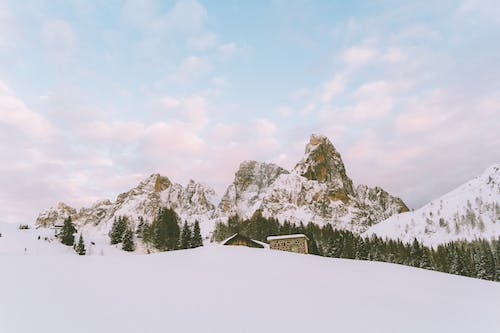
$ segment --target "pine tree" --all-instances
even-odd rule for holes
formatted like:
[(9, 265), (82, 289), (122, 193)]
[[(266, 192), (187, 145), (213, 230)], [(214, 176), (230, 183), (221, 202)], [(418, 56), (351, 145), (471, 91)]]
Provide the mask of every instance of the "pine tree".
[(110, 243), (113, 245), (122, 242), (123, 235), (125, 231), (127, 228), (128, 222), (126, 217), (122, 216), (118, 216), (118, 218), (115, 217), (115, 219), (110, 232), (109, 234), (110, 238)]
[(496, 277), (496, 281), (500, 281), (500, 237), (496, 240), (495, 245), (495, 267)]
[(174, 210), (170, 209), (160, 209), (157, 218), (153, 222), (151, 226), (152, 230), (152, 242), (155, 247), (161, 251), (174, 250), (178, 248), (179, 244), (180, 230), (178, 222), (178, 217)]
[(73, 224), (72, 220), (70, 215), (69, 217), (65, 219), (62, 229), (58, 236), (59, 236), (62, 244), (69, 246), (73, 246), (74, 244), (74, 233), (76, 233), (76, 229)]
[(191, 248), (195, 248), (198, 247), (203, 246), (203, 242), (200, 229), (199, 222), (197, 221), (196, 220), (193, 229), (193, 230), (191, 242)]
[(145, 224), (144, 220), (142, 216), (139, 216), (139, 221), (136, 230), (136, 234), (138, 238), (142, 238)]
[(188, 224), (187, 225), (187, 221), (185, 221), (182, 229), (180, 241), (180, 248), (182, 249), (186, 249), (190, 248), (191, 242), (191, 230)]
[(129, 228), (128, 227), (124, 233), (123, 238), (122, 249), (125, 251), (132, 252), (135, 250), (134, 235), (133, 230)]
[(76, 246), (75, 251), (80, 255), (84, 255), (86, 254), (86, 250), (85, 245), (82, 234), (80, 232), (80, 235), (78, 243)]

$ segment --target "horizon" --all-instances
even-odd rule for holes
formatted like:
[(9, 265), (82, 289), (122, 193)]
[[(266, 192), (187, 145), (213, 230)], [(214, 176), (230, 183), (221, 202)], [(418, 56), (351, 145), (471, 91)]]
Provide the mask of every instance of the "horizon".
[(374, 4), (364, 0), (356, 4), (324, 2), (274, 1), (267, 3), (186, 1), (116, 1), (98, 4), (80, 0), (23, 2), (0, 0), (0, 136), (3, 161), (0, 179), (0, 220), (13, 223), (34, 222), (40, 211), (63, 202), (74, 207), (84, 207), (99, 199), (114, 199), (155, 172), (168, 177), (172, 181), (184, 185), (191, 179), (211, 186), (221, 198), (241, 162), (248, 160), (274, 163), (290, 171), (302, 157), (311, 133), (327, 136), (342, 157), (348, 175), (356, 185), (379, 186), (416, 209), (483, 173), (488, 167), (500, 163), (500, 65), (500, 44), (494, 42), (500, 31), (500, 2), (459, 1), (406, 3), (387, 1)]

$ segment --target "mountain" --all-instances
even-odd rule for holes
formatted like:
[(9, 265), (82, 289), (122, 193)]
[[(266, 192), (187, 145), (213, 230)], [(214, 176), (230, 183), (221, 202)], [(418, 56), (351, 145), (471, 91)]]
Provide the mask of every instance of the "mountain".
[(312, 222), (322, 225), (330, 223), (335, 227), (347, 229), (357, 232), (363, 232), (370, 226), (381, 221), (394, 214), (407, 211), (407, 207), (401, 199), (392, 196), (380, 188), (370, 188), (365, 185), (360, 185), (355, 188), (351, 179), (347, 176), (344, 164), (339, 153), (327, 137), (319, 135), (312, 135), (306, 147), (304, 156), (290, 172), (276, 165), (252, 161), (242, 163), (236, 173), (234, 181), (228, 188), (219, 207), (227, 214), (237, 214), (245, 218), (249, 218), (259, 209), (265, 217), (274, 217), (282, 221), (287, 220), (293, 222)]
[[(64, 219), (71, 215), (74, 223), (81, 227), (94, 227), (104, 233), (108, 232), (115, 217), (120, 216), (128, 216), (133, 222), (137, 222), (140, 216), (146, 221), (151, 222), (161, 207), (174, 209), (182, 220), (187, 220), (188, 222), (213, 220), (216, 216), (216, 206), (218, 198), (214, 190), (207, 186), (192, 180), (185, 186), (176, 183), (172, 183), (169, 179), (158, 174), (152, 174), (136, 187), (119, 195), (114, 202), (107, 200), (98, 201), (90, 207), (77, 210), (63, 203), (58, 204), (57, 208), (51, 208), (41, 212), (37, 219), (36, 224), (41, 226), (60, 225)], [(205, 227), (211, 227), (206, 222)]]
[(37, 225), (45, 226), (60, 224), (70, 214), (77, 225), (96, 228), (104, 233), (108, 232), (115, 216), (126, 215), (136, 222), (140, 216), (150, 223), (161, 206), (174, 209), (182, 219), (189, 222), (200, 221), (203, 233), (207, 235), (212, 231), (216, 221), (223, 220), (234, 214), (248, 219), (258, 210), (266, 217), (274, 217), (281, 221), (300, 222), (314, 222), (321, 225), (330, 223), (337, 228), (343, 228), (362, 233), (370, 226), (395, 214), (409, 210), (401, 199), (394, 197), (379, 187), (371, 188), (364, 185), (354, 186), (352, 180), (347, 176), (344, 164), (340, 155), (328, 138), (321, 135), (312, 135), (306, 147), (304, 156), (291, 172), (275, 164), (252, 161), (243, 161), (235, 174), (234, 180), (228, 187), (220, 201), (214, 191), (210, 187), (191, 181), (184, 187), (158, 174), (153, 174), (130, 191), (120, 194), (114, 202), (103, 200), (96, 203), (90, 207), (77, 210), (62, 203), (56, 207), (43, 211), (37, 219)]
[(500, 234), (500, 163), (490, 167), (480, 176), (468, 182), (417, 210), (393, 216), (369, 229), (364, 235), (375, 234), (379, 236), (396, 239), (397, 238), (407, 242), (411, 241), (415, 238), (428, 245), (433, 245), (461, 239), (471, 240), (477, 238), (497, 238)]
[[(386, 263), (328, 258), (262, 249), (213, 245), (191, 250), (174, 251), (149, 255), (132, 254), (121, 251), (101, 253), (97, 251), (83, 257), (75, 255), (73, 249), (60, 244), (45, 248), (45, 255), (36, 256), (30, 245), (13, 240), (10, 244), (29, 248), (27, 255), (9, 254), (1, 237), (0, 242), (2, 273), (0, 277), (1, 331), (21, 333), (44, 332), (76, 332), (159, 332), (168, 330), (174, 332), (347, 332), (471, 332), (494, 333), (500, 326), (498, 311), (500, 289), (497, 282), (486, 281)], [(41, 242), (34, 237), (39, 230), (4, 232), (6, 238), (22, 238), (32, 243)], [(64, 250), (71, 251), (72, 255), (65, 255)]]

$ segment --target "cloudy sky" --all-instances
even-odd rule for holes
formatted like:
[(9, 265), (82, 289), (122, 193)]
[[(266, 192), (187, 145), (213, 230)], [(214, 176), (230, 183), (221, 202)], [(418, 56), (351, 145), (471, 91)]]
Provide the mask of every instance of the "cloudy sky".
[(274, 162), (290, 169), (300, 159), (311, 132), (327, 135), (342, 155), (349, 174), (357, 184), (379, 185), (402, 198), (414, 209), (482, 172), (486, 167), (500, 161), (500, 1), (355, 1), (200, 1), (136, 1), (38, 0), (34, 1), (0, 0), (0, 220), (12, 222), (33, 221), (40, 210), (64, 201), (78, 208), (100, 198), (113, 198), (155, 171), (183, 184), (191, 178), (205, 182), (222, 194), (241, 161), (251, 159)]

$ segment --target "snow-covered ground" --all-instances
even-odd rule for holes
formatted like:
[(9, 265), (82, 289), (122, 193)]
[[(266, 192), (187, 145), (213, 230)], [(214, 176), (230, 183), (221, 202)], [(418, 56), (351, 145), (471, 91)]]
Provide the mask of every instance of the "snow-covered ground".
[[(21, 231), (0, 224), (3, 235), (0, 239), (0, 332), (12, 333), (23, 332), (220, 332), (491, 332), (500, 332), (500, 283), (479, 280), (390, 264), (326, 258), (261, 249), (212, 245), (196, 249), (146, 255), (132, 254), (106, 248), (103, 255), (79, 256), (63, 245), (46, 244), (35, 237), (37, 230)], [(24, 245), (31, 247), (24, 256)]]

